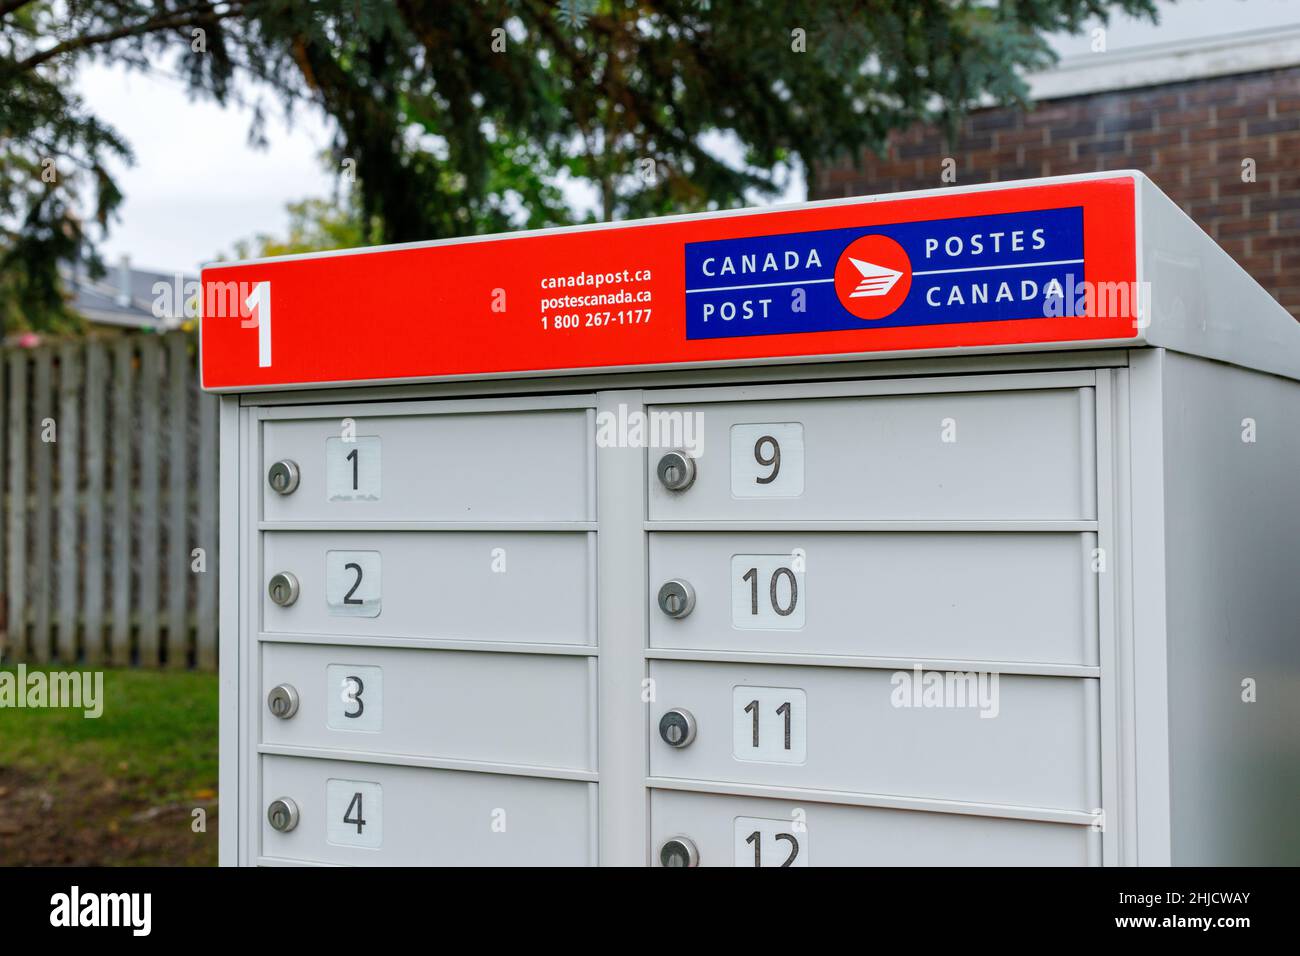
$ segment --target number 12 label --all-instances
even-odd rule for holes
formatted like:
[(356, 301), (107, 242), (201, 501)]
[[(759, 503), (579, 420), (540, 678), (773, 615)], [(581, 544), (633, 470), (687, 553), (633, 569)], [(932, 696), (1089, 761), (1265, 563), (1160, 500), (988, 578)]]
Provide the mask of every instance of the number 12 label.
[(347, 441), (341, 438), (327, 438), (326, 443), (326, 475), (327, 497), (328, 501), (380, 501), (381, 477), (381, 439), (375, 435)]
[(327, 822), (327, 841), (334, 845), (376, 848), (382, 846), (383, 826), (383, 802), (382, 787), (379, 783), (336, 779), (328, 779), (327, 784), (326, 804)]
[(785, 820), (739, 817), (734, 820), (734, 866), (739, 867), (808, 867), (807, 826), (796, 826), (794, 820)]

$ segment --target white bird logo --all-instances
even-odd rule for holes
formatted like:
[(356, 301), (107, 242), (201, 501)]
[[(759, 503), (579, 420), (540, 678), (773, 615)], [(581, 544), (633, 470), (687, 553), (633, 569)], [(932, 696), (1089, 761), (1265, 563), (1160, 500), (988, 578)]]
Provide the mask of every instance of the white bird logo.
[(849, 297), (851, 298), (876, 297), (886, 295), (894, 286), (902, 275), (902, 272), (891, 269), (849, 256), (849, 260), (858, 270), (863, 278)]

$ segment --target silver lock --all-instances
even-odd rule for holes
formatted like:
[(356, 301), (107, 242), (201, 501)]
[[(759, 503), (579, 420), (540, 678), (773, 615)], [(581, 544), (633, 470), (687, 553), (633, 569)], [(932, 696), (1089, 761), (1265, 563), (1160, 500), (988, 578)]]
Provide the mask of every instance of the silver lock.
[(290, 719), (297, 713), (300, 701), (298, 693), (291, 684), (278, 684), (268, 693), (267, 702), (268, 707), (273, 716), (280, 719)]
[(268, 820), (273, 829), (280, 832), (288, 832), (294, 829), (299, 821), (299, 812), (296, 802), (287, 796), (272, 801), (268, 806), (267, 815)]
[(689, 746), (696, 737), (697, 725), (694, 717), (687, 709), (671, 709), (661, 717), (658, 727), (661, 738), (666, 744), (675, 748), (683, 748)]
[(696, 467), (695, 460), (684, 451), (676, 450), (667, 453), (660, 458), (657, 467), (657, 476), (664, 487), (671, 491), (683, 491), (692, 485), (696, 477)]
[(695, 605), (695, 593), (692, 586), (687, 581), (680, 579), (672, 579), (662, 585), (658, 592), (657, 600), (661, 611), (671, 618), (683, 618), (691, 613)]
[(275, 462), (268, 471), (268, 483), (275, 492), (282, 495), (288, 495), (294, 492), (298, 487), (300, 478), (300, 472), (297, 464), (291, 460), (286, 459)]
[(297, 577), (289, 572), (281, 572), (274, 575), (270, 580), (268, 587), (268, 594), (273, 602), (281, 607), (292, 605), (297, 599), (299, 595), (299, 585)]
[(659, 852), (660, 864), (665, 867), (694, 867), (699, 865), (699, 852), (693, 841), (684, 836), (675, 836), (664, 842), (661, 846)]

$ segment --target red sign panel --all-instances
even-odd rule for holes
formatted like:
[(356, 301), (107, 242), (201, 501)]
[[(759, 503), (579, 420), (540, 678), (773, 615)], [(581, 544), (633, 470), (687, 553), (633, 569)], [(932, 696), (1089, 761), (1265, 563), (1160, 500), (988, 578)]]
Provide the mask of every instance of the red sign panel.
[(782, 211), (714, 215), (397, 247), (211, 267), (203, 271), (202, 367), (204, 388), (232, 391), (279, 387), (735, 362), (816, 356), (839, 357), (890, 352), (1110, 341), (1136, 336), (1135, 183), (1118, 177), (818, 205)]

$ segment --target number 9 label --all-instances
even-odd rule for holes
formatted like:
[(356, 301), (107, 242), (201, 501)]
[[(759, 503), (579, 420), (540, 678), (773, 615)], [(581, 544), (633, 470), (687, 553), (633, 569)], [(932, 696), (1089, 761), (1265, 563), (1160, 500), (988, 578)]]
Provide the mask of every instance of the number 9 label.
[(799, 423), (772, 423), (768, 424), (738, 424), (731, 427), (731, 477), (732, 495), (737, 498), (798, 497), (804, 493), (804, 442), (803, 425)]

